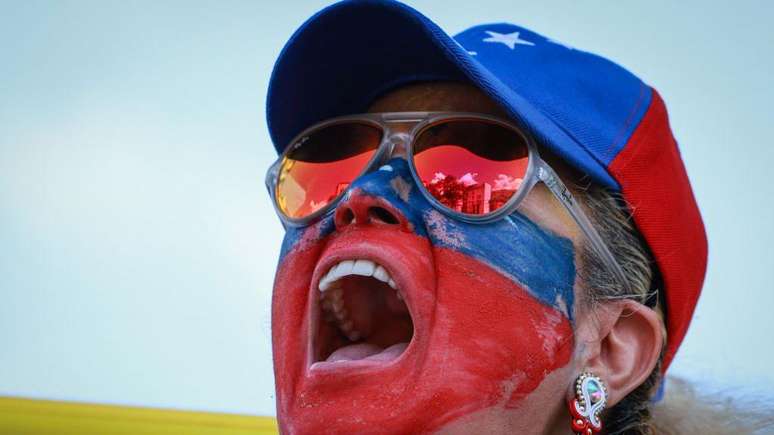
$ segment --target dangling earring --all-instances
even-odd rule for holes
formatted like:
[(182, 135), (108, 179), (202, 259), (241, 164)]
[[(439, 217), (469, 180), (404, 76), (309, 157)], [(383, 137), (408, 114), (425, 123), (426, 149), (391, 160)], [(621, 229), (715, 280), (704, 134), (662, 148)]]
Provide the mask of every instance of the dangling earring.
[(603, 381), (597, 376), (589, 372), (584, 372), (577, 379), (575, 385), (575, 398), (571, 400), (568, 404), (572, 418), (571, 426), (576, 435), (593, 435), (599, 433), (602, 429), (602, 424), (599, 415), (605, 407), (607, 402), (607, 389)]

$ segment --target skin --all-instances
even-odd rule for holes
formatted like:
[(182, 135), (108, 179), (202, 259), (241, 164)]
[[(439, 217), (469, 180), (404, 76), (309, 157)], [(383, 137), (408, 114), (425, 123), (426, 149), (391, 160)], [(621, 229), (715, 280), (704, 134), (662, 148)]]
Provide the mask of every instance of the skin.
[[(632, 301), (611, 302), (592, 312), (583, 308), (583, 290), (577, 279), (583, 235), (565, 209), (541, 183), (536, 186), (514, 215), (488, 225), (463, 224), (438, 212), (423, 198), (409, 173), (404, 157), (398, 153), (389, 163), (390, 169), (366, 173), (350, 185), (349, 192), (334, 212), (307, 227), (287, 231), (276, 276), (272, 309), (272, 328), (279, 425), (283, 433), (570, 433), (566, 405), (575, 377), (586, 368), (605, 378), (613, 405), (643, 381), (655, 364), (662, 339), (660, 320), (655, 312)], [(379, 364), (356, 361), (311, 366), (313, 350), (309, 344), (320, 312), (317, 283), (332, 265), (347, 258), (368, 258), (386, 267), (401, 290), (414, 323), (414, 334), (408, 349), (395, 361)], [(444, 110), (474, 112), (508, 118), (496, 104), (474, 87), (451, 83), (427, 83), (401, 87), (374, 101), (371, 112)], [(575, 176), (558, 161), (542, 155), (566, 179)], [(377, 206), (393, 218), (384, 220), (367, 212)]]

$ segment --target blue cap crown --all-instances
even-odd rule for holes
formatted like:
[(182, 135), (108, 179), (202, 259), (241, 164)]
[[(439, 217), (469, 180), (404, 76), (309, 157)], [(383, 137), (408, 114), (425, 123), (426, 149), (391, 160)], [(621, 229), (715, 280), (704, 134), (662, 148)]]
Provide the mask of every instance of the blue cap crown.
[(334, 116), (362, 112), (380, 94), (405, 83), (432, 80), (453, 80), (471, 82), (503, 106), (515, 121), (531, 132), (541, 144), (603, 185), (618, 189), (618, 184), (608, 172), (607, 166), (625, 145), (649, 106), (652, 90), (632, 74), (609, 60), (568, 46), (516, 25), (499, 23), (475, 26), (451, 38), (422, 14), (401, 3), (381, 0), (343, 1), (323, 10), (311, 18), (294, 34), (281, 53), (272, 76), (267, 104), (268, 123), (277, 150), (281, 152), (294, 135), (314, 123)]

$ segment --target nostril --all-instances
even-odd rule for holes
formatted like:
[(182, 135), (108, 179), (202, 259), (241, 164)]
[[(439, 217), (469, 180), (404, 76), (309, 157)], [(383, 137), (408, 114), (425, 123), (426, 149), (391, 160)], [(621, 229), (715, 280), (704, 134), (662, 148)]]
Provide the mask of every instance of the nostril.
[(348, 227), (375, 225), (383, 225), (403, 230), (410, 230), (411, 227), (403, 213), (399, 208), (397, 208), (386, 199), (376, 195), (365, 193), (357, 189), (351, 191), (348, 195), (337, 207), (334, 216), (334, 221), (337, 229), (342, 230)]
[(346, 207), (339, 212), (336, 219), (339, 226), (344, 226), (349, 225), (353, 223), (355, 219), (354, 213), (352, 209), (348, 207)]
[(368, 213), (369, 219), (372, 221), (379, 222), (387, 224), (396, 225), (400, 223), (400, 220), (392, 213), (388, 210), (382, 207), (378, 207), (368, 207)]

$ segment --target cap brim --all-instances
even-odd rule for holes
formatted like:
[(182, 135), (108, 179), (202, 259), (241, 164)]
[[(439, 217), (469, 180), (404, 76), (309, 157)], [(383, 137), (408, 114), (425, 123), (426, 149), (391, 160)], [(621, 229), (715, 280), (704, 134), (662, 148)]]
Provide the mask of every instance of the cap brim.
[(363, 112), (377, 96), (402, 84), (419, 81), (450, 80), (468, 82), (477, 87), (501, 105), (520, 126), (531, 133), (540, 144), (602, 185), (618, 190), (619, 186), (603, 164), (569, 134), (526, 99), (505, 84), (434, 23), (414, 9), (398, 2), (371, 0), (341, 2), (322, 10), (305, 22), (294, 34), (283, 49), (272, 72), (267, 99), (267, 122), (274, 146), (281, 153), (292, 138), (309, 125), (334, 116)]

